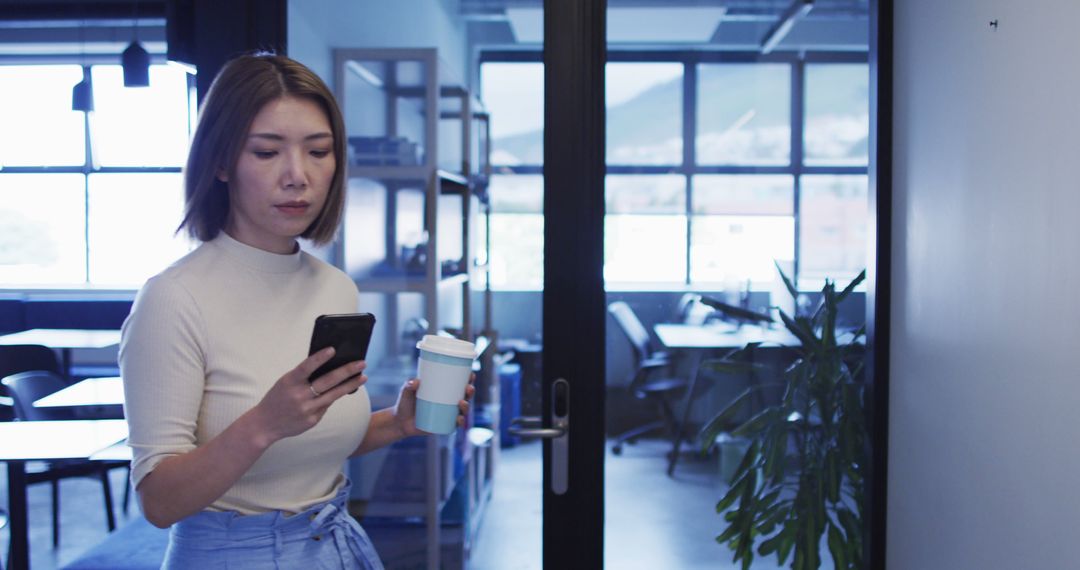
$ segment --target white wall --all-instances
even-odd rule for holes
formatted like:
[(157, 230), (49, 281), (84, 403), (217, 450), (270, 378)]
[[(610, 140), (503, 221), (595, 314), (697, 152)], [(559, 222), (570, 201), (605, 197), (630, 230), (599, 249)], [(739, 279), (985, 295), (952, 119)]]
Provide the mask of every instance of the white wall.
[(1074, 25), (1080, 18), (1080, 3), (1073, 0), (907, 0), (895, 2), (895, 101), (892, 353), (888, 497), (888, 568), (895, 569), (1080, 568), (1080, 555), (1075, 550), (1080, 499), (1080, 454), (1075, 443), (1080, 437), (1080, 376), (1075, 355), (1080, 349), (1080, 260), (1075, 250), (1080, 241), (1080, 37)]

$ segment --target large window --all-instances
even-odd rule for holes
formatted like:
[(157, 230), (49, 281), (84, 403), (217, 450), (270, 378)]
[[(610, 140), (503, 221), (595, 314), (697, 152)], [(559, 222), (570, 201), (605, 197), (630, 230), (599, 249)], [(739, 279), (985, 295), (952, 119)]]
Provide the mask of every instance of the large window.
[(133, 288), (193, 247), (189, 239), (174, 233), (182, 215), (183, 201), (180, 169), (186, 157), (192, 113), (190, 78), (180, 69), (162, 65), (151, 66), (150, 87), (124, 88), (119, 65), (89, 66), (95, 111), (88, 113), (72, 110), (72, 87), (84, 78), (84, 69), (77, 65), (0, 66), (0, 92), (5, 93), (5, 103), (0, 110), (0, 210), (0, 287), (59, 287), (82, 286)]
[[(869, 80), (865, 54), (819, 53), (801, 57), (778, 55), (757, 59), (753, 56), (691, 52), (635, 54), (610, 52), (607, 67), (605, 278), (609, 287), (677, 288), (742, 285), (769, 286), (776, 280), (776, 264), (792, 272), (802, 288), (817, 288), (826, 277), (843, 283), (865, 266), (866, 253)], [(484, 54), (481, 66), (481, 95), (492, 115), (492, 164), (497, 175), (492, 179), (492, 287), (498, 289), (538, 289), (542, 283), (542, 64), (516, 55)]]
[(789, 64), (764, 63), (760, 64), (733, 63), (729, 64), (703, 64), (698, 67), (698, 88), (696, 94), (698, 116), (696, 142), (698, 164), (711, 165), (789, 165), (791, 158), (791, 72)]

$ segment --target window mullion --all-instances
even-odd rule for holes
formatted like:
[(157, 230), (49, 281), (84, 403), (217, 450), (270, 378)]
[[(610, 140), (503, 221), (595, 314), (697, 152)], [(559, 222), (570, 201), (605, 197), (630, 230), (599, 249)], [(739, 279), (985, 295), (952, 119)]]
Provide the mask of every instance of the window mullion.
[(800, 269), (800, 195), (802, 168), (804, 161), (804, 126), (805, 104), (805, 61), (801, 59), (792, 63), (791, 80), (791, 130), (791, 155), (790, 159), (793, 177), (793, 197), (794, 245), (792, 274), (791, 278), (796, 288), (798, 288)]
[[(89, 221), (90, 217), (89, 182), (89, 175), (93, 170), (93, 154), (90, 119), (90, 112), (83, 112), (84, 126), (84, 142), (85, 154), (83, 168), (84, 196), (84, 276), (86, 285), (91, 283), (90, 262), (90, 232)], [(84, 81), (91, 81), (91, 66), (83, 66)]]
[(684, 59), (682, 100), (683, 104), (683, 124), (682, 128), (683, 142), (683, 170), (685, 177), (685, 188), (686, 196), (685, 201), (686, 229), (685, 269), (684, 282), (688, 286), (691, 282), (691, 256), (693, 221), (693, 173), (696, 166), (697, 97), (697, 65), (695, 59), (689, 56)]

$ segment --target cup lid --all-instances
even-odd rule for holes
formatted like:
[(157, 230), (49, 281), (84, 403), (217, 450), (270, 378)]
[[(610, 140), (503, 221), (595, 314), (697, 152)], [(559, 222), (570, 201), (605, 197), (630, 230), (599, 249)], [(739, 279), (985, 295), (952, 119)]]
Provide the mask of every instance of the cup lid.
[(455, 357), (472, 359), (475, 358), (475, 347), (474, 343), (454, 338), (437, 335), (425, 335), (420, 342), (417, 343), (416, 347), (422, 350)]

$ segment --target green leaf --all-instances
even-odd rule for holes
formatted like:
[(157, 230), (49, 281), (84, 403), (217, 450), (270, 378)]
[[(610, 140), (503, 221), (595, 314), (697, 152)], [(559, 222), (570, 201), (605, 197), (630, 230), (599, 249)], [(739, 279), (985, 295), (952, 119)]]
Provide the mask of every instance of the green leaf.
[(784, 272), (781, 268), (780, 263), (774, 260), (774, 265), (775, 265), (786, 288), (793, 299), (796, 299), (798, 296), (798, 292), (792, 282)]
[(793, 548), (795, 543), (795, 534), (792, 529), (795, 527), (786, 525), (784, 529), (781, 533), (784, 537), (779, 546), (778, 555), (778, 562), (782, 565), (785, 563)]
[(777, 552), (783, 539), (783, 533), (781, 532), (766, 540), (761, 543), (758, 548), (758, 553), (762, 556), (767, 556), (776, 552)]
[(733, 418), (738, 415), (747, 404), (752, 404), (752, 399), (756, 392), (762, 391), (763, 386), (748, 388), (741, 393), (724, 408), (713, 417), (707, 423), (699, 432), (699, 440), (702, 452), (706, 452), (712, 445), (717, 435), (725, 431), (729, 431), (735, 426)]
[(793, 335), (797, 337), (804, 348), (809, 351), (817, 347), (819, 343), (813, 333), (806, 319), (800, 318), (791, 318), (782, 311), (780, 311), (780, 316), (786, 327)]
[(786, 520), (792, 511), (789, 507), (780, 506), (773, 511), (762, 521), (758, 525), (758, 530), (763, 534), (769, 534), (776, 525)]
[(862, 526), (856, 515), (849, 510), (844, 508), (839, 508), (836, 513), (839, 520), (843, 528), (848, 541), (851, 545), (851, 550), (853, 554), (853, 558), (852, 562), (857, 564), (862, 558)]
[(858, 285), (866, 279), (866, 270), (864, 269), (841, 291), (837, 298), (837, 302), (843, 301), (847, 296), (851, 294)]
[(830, 502), (835, 503), (839, 501), (840, 483), (841, 478), (837, 464), (837, 454), (829, 450), (825, 457), (825, 472), (826, 496)]
[[(732, 485), (727, 492), (716, 505), (716, 513), (722, 513), (727, 510), (742, 493), (744, 487), (747, 483), (748, 479), (748, 472), (741, 475)], [(738, 475), (739, 471), (735, 473)]]
[(732, 435), (738, 437), (745, 437), (754, 435), (760, 432), (773, 422), (778, 416), (777, 409), (773, 408), (768, 408), (763, 410), (732, 431)]
[(722, 359), (712, 359), (703, 361), (699, 365), (699, 370), (706, 370), (725, 374), (734, 375), (748, 374), (756, 371), (760, 371), (764, 369), (763, 364), (746, 361), (729, 359), (732, 357), (726, 357)]
[(736, 319), (760, 323), (773, 322), (773, 318), (769, 315), (726, 303), (717, 299), (705, 295), (701, 295), (700, 302), (711, 307), (724, 314)]
[(750, 472), (751, 466), (756, 464), (760, 449), (760, 443), (754, 440), (744, 453), (739, 465), (737, 466), (736, 473)]
[(828, 547), (833, 557), (835, 568), (840, 569), (845, 569), (849, 567), (846, 545), (842, 535), (835, 525), (830, 523), (828, 526)]
[(723, 533), (716, 538), (717, 542), (726, 542), (736, 537), (739, 533), (742, 527), (737, 523), (740, 521), (733, 521), (723, 532)]
[(765, 440), (765, 444), (762, 449), (762, 454), (765, 458), (763, 470), (769, 480), (776, 481), (783, 477), (784, 467), (785, 452), (787, 448), (787, 425), (783, 422), (771, 425), (768, 437)]

